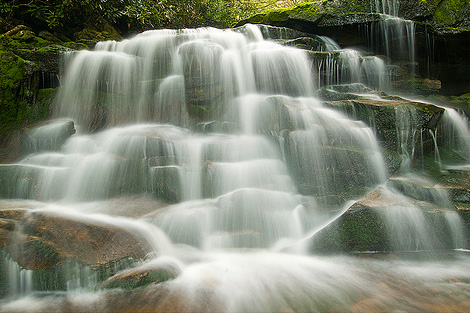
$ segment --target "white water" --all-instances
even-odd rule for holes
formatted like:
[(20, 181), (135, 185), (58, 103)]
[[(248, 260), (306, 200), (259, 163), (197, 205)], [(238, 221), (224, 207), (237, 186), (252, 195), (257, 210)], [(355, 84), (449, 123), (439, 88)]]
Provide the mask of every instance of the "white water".
[[(128, 41), (99, 43), (96, 50), (76, 53), (69, 58), (62, 88), (56, 100), (58, 116), (72, 118), (81, 132), (71, 137), (58, 151), (33, 154), (16, 164), (9, 197), (41, 200), (35, 209), (62, 213), (100, 223), (110, 223), (143, 234), (153, 249), (144, 261), (153, 266), (161, 258), (173, 259), (182, 273), (174, 280), (149, 289), (142, 301), (135, 301), (135, 310), (252, 312), (285, 311), (289, 312), (351, 310), (356, 304), (361, 312), (361, 299), (375, 299), (369, 308), (383, 310), (390, 308), (411, 310), (424, 304), (406, 294), (409, 289), (425, 298), (433, 290), (415, 288), (427, 280), (436, 285), (441, 279), (468, 278), (468, 263), (458, 260), (439, 273), (440, 265), (391, 262), (399, 271), (391, 271), (387, 262), (338, 257), (306, 257), (309, 238), (344, 210), (345, 205), (384, 183), (388, 176), (374, 132), (363, 123), (327, 108), (312, 96), (316, 88), (309, 61), (303, 51), (264, 41), (258, 29), (248, 25), (244, 31), (238, 32), (209, 29), (145, 32)], [(83, 311), (111, 311), (123, 308), (119, 291), (91, 292), (97, 278), (85, 269), (69, 276), (66, 294), (42, 297), (27, 295), (34, 291), (27, 271), (12, 275), (13, 294), (21, 299), (1, 303), (0, 311), (61, 311), (67, 308)], [(383, 213), (399, 250), (432, 250), (421, 212), (400, 194), (389, 197), (403, 197), (401, 205)], [(348, 72), (341, 73), (352, 81), (361, 79), (358, 72), (364, 71), (368, 79), (377, 81), (364, 64), (359, 64), (354, 52), (347, 51)], [(398, 128), (402, 134), (399, 150), (407, 156), (407, 139), (413, 131), (409, 123)], [(451, 214), (447, 219), (455, 234), (456, 246), (461, 242), (458, 222)], [(393, 292), (381, 283), (384, 272), (391, 286), (398, 286), (401, 291)], [(196, 133), (201, 121), (207, 133)], [(205, 112), (201, 118), (194, 110)], [(210, 132), (209, 123), (217, 125)], [(167, 292), (165, 297), (159, 297), (159, 292)], [(408, 240), (415, 237), (414, 247)]]

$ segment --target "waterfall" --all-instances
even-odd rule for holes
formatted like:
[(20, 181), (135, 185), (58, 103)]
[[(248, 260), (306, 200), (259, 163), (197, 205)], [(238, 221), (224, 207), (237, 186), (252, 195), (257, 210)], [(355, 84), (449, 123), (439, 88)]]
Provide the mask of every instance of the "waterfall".
[[(468, 278), (468, 263), (461, 268), (451, 265), (441, 277), (434, 272), (435, 264), (426, 264), (422, 272), (409, 276), (416, 264), (397, 261), (398, 273), (376, 260), (357, 260), (351, 257), (310, 255), (310, 240), (320, 231), (343, 216), (352, 203), (379, 188), (391, 201), (379, 213), (397, 251), (436, 250), (433, 234), (419, 204), (430, 199), (411, 200), (397, 184), (389, 188), (385, 184), (390, 175), (374, 130), (365, 123), (327, 106), (315, 97), (315, 91), (324, 84), (365, 82), (376, 88), (388, 88), (385, 62), (375, 57), (365, 57), (353, 50), (338, 50), (338, 46), (327, 39), (322, 59), (309, 58), (309, 52), (264, 39), (260, 28), (248, 25), (235, 31), (210, 28), (148, 31), (120, 42), (100, 42), (93, 51), (72, 52), (66, 55), (63, 83), (54, 101), (56, 121), (31, 133), (30, 154), (17, 163), (0, 166), (0, 195), (7, 199), (31, 199), (22, 218), (9, 222), (16, 246), (29, 248), (32, 242), (48, 252), (54, 244), (52, 234), (59, 231), (61, 241), (47, 264), (35, 264), (39, 270), (27, 270), (28, 260), (17, 263), (8, 260), (11, 297), (1, 303), (0, 311), (62, 311), (66, 308), (77, 311), (113, 311), (129, 308), (124, 299), (144, 311), (220, 311), (229, 312), (294, 311), (345, 311), (357, 304), (357, 299), (368, 299), (378, 292), (385, 305), (405, 310), (416, 307), (414, 297), (400, 291), (408, 288), (390, 288), (379, 282), (384, 272), (398, 285), (413, 286), (429, 276), (434, 283), (454, 277)], [(396, 152), (404, 161), (403, 172), (409, 171), (418, 134), (413, 110), (392, 108), (397, 132)], [(446, 225), (452, 229), (453, 245), (463, 247), (462, 222), (450, 211), (446, 216)], [(113, 250), (112, 241), (128, 235), (119, 249), (132, 251), (123, 257)], [(433, 192), (432, 202), (445, 206), (445, 195)], [(41, 287), (42, 274), (61, 282)], [(128, 299), (124, 290), (133, 284), (137, 287)], [(152, 278), (153, 282), (139, 290), (141, 281)], [(92, 253), (88, 256), (78, 243), (83, 242)], [(126, 283), (109, 291), (127, 274)], [(104, 250), (110, 253), (110, 259), (100, 259)], [(50, 290), (53, 295), (37, 293)]]

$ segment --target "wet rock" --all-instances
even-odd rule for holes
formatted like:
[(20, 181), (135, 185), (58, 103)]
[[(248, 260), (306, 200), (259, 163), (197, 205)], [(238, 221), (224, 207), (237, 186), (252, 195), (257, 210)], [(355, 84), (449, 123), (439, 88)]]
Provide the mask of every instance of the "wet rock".
[(457, 211), (451, 208), (438, 206), (434, 203), (404, 197), (384, 189), (377, 189), (367, 195), (362, 199), (354, 204), (342, 215), (327, 226), (316, 233), (312, 239), (310, 248), (315, 253), (345, 253), (371, 252), (451, 250), (455, 248), (456, 240), (461, 244), (462, 238), (455, 238), (467, 235), (453, 229), (449, 222), (449, 214), (456, 216)]
[(424, 168), (427, 174), (431, 176), (447, 194), (451, 202), (456, 207), (457, 211), (460, 216), (465, 227), (466, 240), (470, 242), (470, 169), (467, 165), (461, 166), (454, 166), (441, 169), (439, 165), (435, 162), (433, 158), (429, 157)]
[[(348, 147), (342, 147), (322, 146), (318, 147), (316, 151), (320, 151), (321, 159), (326, 160), (328, 166), (314, 165), (310, 158), (314, 158), (317, 156), (307, 146), (303, 147), (298, 143), (288, 141), (289, 149), (287, 153), (290, 161), (288, 166), (296, 181), (299, 192), (304, 195), (314, 195), (321, 198), (325, 201), (324, 205), (335, 204), (340, 204), (349, 199), (362, 195), (364, 191), (378, 183), (375, 169), (369, 162), (368, 156), (368, 151), (362, 151)], [(340, 190), (341, 194), (337, 193)]]
[(0, 197), (5, 198), (11, 198), (34, 199), (36, 198), (36, 194), (34, 186), (38, 183), (38, 179), (42, 171), (41, 168), (24, 165), (15, 164), (11, 165), (7, 164), (8, 165), (0, 165)]
[(371, 210), (364, 206), (359, 202), (351, 207), (337, 219), (327, 226), (316, 233), (313, 238), (310, 245), (310, 250), (314, 253), (324, 253), (328, 254), (333, 253), (371, 251), (390, 251), (390, 243), (386, 233), (386, 225), (377, 212)]
[(181, 273), (181, 269), (175, 263), (162, 261), (158, 259), (141, 266), (118, 273), (112, 277), (111, 277), (99, 285), (99, 288), (106, 289), (120, 288), (123, 289), (133, 289), (150, 285), (158, 284), (176, 278)]
[(233, 133), (236, 128), (236, 126), (234, 123), (225, 121), (222, 122), (218, 121), (210, 121), (208, 122), (198, 123), (196, 127), (197, 132), (204, 133), (216, 133), (229, 134)]
[(108, 223), (101, 221), (41, 211), (27, 213), (19, 222), (17, 230), (11, 238), (12, 242), (7, 248), (12, 258), (23, 268), (39, 270), (48, 268), (67, 260), (72, 260), (83, 264), (95, 266), (101, 265), (128, 257), (136, 259), (144, 258), (146, 254), (152, 250), (141, 234), (134, 229)]
[(318, 52), (316, 51), (321, 51), (326, 50), (323, 41), (319, 40), (314, 36), (310, 37), (301, 37), (293, 39), (285, 40), (278, 40), (278, 42), (284, 45), (289, 46), (295, 47), (301, 49), (313, 51)]
[(154, 189), (153, 190), (158, 197), (171, 202), (177, 202), (181, 201), (182, 197), (181, 190), (182, 188), (180, 178), (181, 177), (180, 170), (179, 166), (157, 166), (152, 168), (153, 174), (152, 176)]
[(260, 105), (257, 115), (259, 119), (257, 127), (259, 132), (267, 133), (269, 134), (273, 132), (278, 134), (284, 130), (294, 130), (295, 126), (295, 119), (291, 115), (289, 108), (295, 109), (295, 105), (294, 100), (288, 97), (282, 96), (270, 96), (265, 99)]
[[(344, 113), (355, 119), (359, 119), (376, 130), (377, 138), (384, 149), (386, 154), (390, 154), (391, 165), (393, 165), (393, 155), (395, 151), (399, 154), (412, 154), (413, 146), (422, 146), (424, 154), (434, 153), (434, 142), (429, 131), (435, 131), (445, 109), (433, 105), (421, 102), (411, 101), (379, 92), (371, 92), (359, 84), (341, 86), (329, 86), (319, 90), (318, 95), (325, 99), (325, 105), (329, 107)], [(416, 156), (415, 161), (422, 162), (421, 156)], [(392, 173), (396, 170), (391, 167)], [(363, 92), (369, 93), (364, 96)]]
[(15, 229), (16, 225), (15, 221), (7, 219), (0, 218), (0, 246), (7, 246), (11, 235)]
[(76, 132), (73, 120), (52, 120), (54, 121), (44, 122), (39, 124), (33, 125), (24, 132), (20, 146), (20, 150), (23, 154), (27, 154), (44, 151), (57, 151), (65, 142), (69, 138)]

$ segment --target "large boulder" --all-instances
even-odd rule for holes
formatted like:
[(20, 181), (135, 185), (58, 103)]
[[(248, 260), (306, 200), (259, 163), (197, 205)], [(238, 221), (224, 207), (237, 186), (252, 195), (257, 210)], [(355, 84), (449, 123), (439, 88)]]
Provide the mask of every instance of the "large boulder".
[(10, 255), (22, 268), (37, 270), (46, 269), (65, 261), (71, 260), (85, 265), (96, 266), (102, 265), (125, 258), (143, 259), (152, 249), (149, 243), (138, 230), (128, 226), (113, 224), (100, 220), (88, 219), (81, 217), (44, 211), (31, 211), (18, 221), (18, 225), (14, 233), (10, 237), (10, 242), (7, 248)]
[(442, 202), (436, 197), (427, 201), (405, 197), (389, 188), (382, 187), (373, 191), (354, 204), (338, 218), (317, 232), (312, 238), (310, 249), (315, 253), (353, 253), (376, 252), (402, 252), (448, 250), (465, 247), (468, 234), (455, 208), (442, 206)]

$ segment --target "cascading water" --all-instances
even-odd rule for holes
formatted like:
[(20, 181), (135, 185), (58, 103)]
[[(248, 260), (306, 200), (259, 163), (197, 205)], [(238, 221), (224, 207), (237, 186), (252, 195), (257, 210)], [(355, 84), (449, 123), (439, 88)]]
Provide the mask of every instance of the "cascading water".
[[(388, 174), (373, 130), (364, 124), (326, 107), (314, 97), (315, 81), (310, 71), (313, 67), (303, 51), (263, 40), (261, 33), (256, 27), (249, 25), (238, 31), (208, 29), (169, 31), (150, 31), (121, 42), (99, 43), (94, 51), (75, 52), (68, 56), (63, 85), (56, 99), (56, 117), (72, 119), (79, 131), (58, 148), (48, 146), (16, 163), (0, 168), (10, 178), (8, 188), (1, 191), (4, 198), (38, 200), (31, 204), (30, 218), (48, 213), (66, 220), (88, 221), (94, 225), (116, 225), (146, 239), (150, 251), (138, 261), (131, 260), (128, 267), (132, 270), (170, 266), (178, 274), (174, 280), (162, 282), (143, 293), (135, 292), (135, 304), (129, 308), (118, 291), (93, 291), (90, 285), (102, 283), (89, 266), (68, 276), (63, 296), (35, 296), (35, 277), (17, 267), (11, 271), (14, 298), (1, 303), (0, 312), (61, 310), (88, 311), (214, 311), (237, 312), (287, 311), (298, 312), (360, 310), (362, 304), (356, 299), (372, 299), (378, 294), (378, 303), (365, 305), (365, 309), (413, 309), (423, 304), (416, 297), (428, 298), (433, 291), (426, 287), (417, 295), (399, 291), (429, 280), (438, 281), (456, 276), (469, 280), (468, 263), (461, 267), (451, 264), (437, 275), (435, 264), (425, 265), (418, 274), (413, 263), (397, 262), (397, 271), (375, 260), (360, 261), (345, 257), (321, 257), (301, 255), (307, 253), (310, 236), (345, 210), (353, 199), (359, 198), (385, 182)], [(412, 249), (407, 237), (419, 237), (420, 249), (433, 249), (433, 244), (426, 241), (427, 231), (417, 208), (408, 213), (405, 199), (396, 208), (385, 213), (385, 220), (400, 216), (402, 228), (390, 230), (399, 248)], [(354, 81), (367, 66), (354, 61), (344, 75)], [(462, 244), (459, 220), (449, 214), (448, 222), (454, 230), (456, 244)], [(403, 125), (400, 152), (407, 154), (410, 125)], [(389, 277), (393, 288), (380, 283), (383, 274)], [(69, 246), (60, 246), (67, 253)]]
[(390, 70), (382, 59), (376, 56), (363, 56), (359, 51), (352, 49), (342, 49), (330, 38), (318, 36), (322, 43), (318, 52), (312, 52), (313, 64), (314, 71), (317, 73), (317, 83), (318, 87), (340, 84), (362, 83), (373, 89), (385, 91), (390, 90)]
[(380, 21), (377, 26), (377, 30), (372, 29), (370, 33), (370, 48), (378, 53), (384, 54), (389, 58), (408, 63), (408, 66), (413, 74), (416, 70), (415, 62), (416, 56), (415, 26), (413, 21), (403, 19), (399, 17), (400, 0), (376, 0), (372, 12), (380, 14)]

